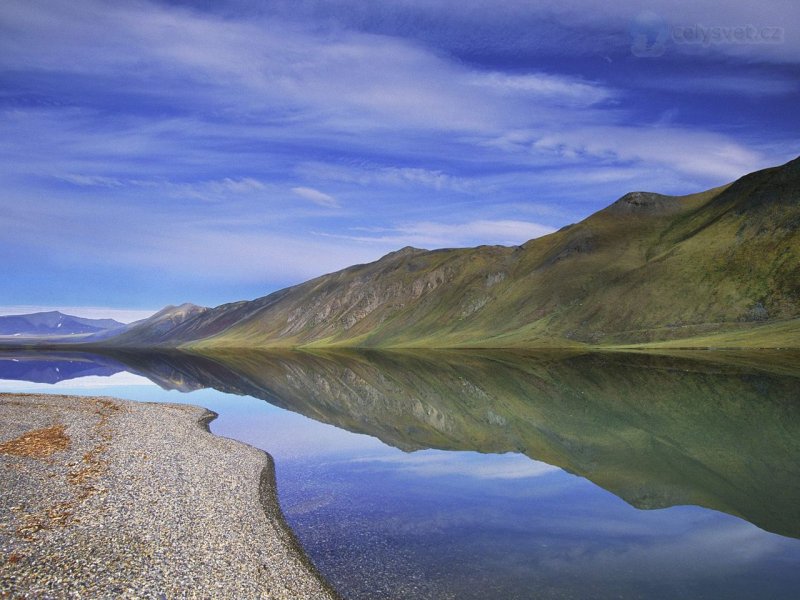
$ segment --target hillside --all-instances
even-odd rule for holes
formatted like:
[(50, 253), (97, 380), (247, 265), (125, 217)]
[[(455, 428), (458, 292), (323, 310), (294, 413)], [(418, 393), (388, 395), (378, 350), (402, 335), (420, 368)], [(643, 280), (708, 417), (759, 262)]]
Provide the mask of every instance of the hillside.
[(696, 346), (800, 346), (800, 158), (785, 165), (750, 174), (729, 185), (681, 198), (645, 192), (632, 192), (581, 222), (517, 247), (487, 246), (429, 251), (407, 247), (370, 264), (354, 266), (250, 302), (240, 302), (198, 312), (169, 330), (147, 331), (147, 322), (116, 341), (129, 346), (180, 346), (196, 348), (319, 346), (404, 347), (564, 347), (590, 345), (670, 344)]
[(173, 331), (183, 323), (203, 315), (209, 309), (189, 303), (185, 303), (179, 306), (167, 306), (150, 317), (133, 323), (118, 335), (105, 343), (112, 343), (117, 346), (150, 346), (165, 342)]

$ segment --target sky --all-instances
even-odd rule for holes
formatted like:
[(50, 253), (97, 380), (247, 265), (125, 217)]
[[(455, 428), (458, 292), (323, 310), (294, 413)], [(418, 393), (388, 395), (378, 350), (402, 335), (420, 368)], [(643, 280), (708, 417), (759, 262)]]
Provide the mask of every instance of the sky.
[(170, 304), (189, 302), (208, 306), (257, 297), (342, 267), (374, 260), (405, 245), (426, 248), (521, 243), (582, 219), (634, 189), (681, 195), (717, 186), (754, 170), (783, 163), (800, 154), (800, 4), (794, 0), (709, 2), (696, 0), (608, 1), (342, 0), (210, 1), (2, 0), (0, 14), (0, 312), (69, 307), (72, 313), (136, 318)]

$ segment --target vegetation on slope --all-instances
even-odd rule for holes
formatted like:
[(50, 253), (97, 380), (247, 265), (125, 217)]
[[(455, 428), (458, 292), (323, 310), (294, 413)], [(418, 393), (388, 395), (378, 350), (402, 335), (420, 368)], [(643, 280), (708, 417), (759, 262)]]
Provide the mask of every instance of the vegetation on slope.
[(800, 158), (785, 165), (753, 173), (729, 185), (681, 198), (635, 191), (579, 223), (517, 247), (485, 246), (470, 249), (422, 250), (407, 247), (370, 264), (351, 267), (250, 302), (240, 302), (204, 311), (155, 337), (144, 331), (130, 332), (125, 344), (179, 346), (194, 348), (279, 347), (571, 347), (664, 343), (733, 346), (800, 347)]

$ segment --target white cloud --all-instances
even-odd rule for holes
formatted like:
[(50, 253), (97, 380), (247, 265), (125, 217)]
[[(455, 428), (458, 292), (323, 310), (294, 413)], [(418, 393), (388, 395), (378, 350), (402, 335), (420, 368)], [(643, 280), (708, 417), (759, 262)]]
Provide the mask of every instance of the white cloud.
[(534, 222), (515, 220), (495, 220), (481, 219), (462, 223), (446, 223), (427, 221), (410, 223), (387, 228), (354, 228), (352, 230), (374, 235), (352, 235), (334, 236), (361, 242), (376, 243), (398, 247), (409, 245), (431, 249), (445, 247), (468, 246), (484, 244), (493, 245), (516, 245), (553, 232), (554, 228)]
[[(564, 524), (564, 529), (574, 529), (580, 527), (582, 531), (595, 531), (635, 537), (636, 542), (622, 548), (604, 546), (580, 549), (581, 560), (566, 563), (553, 556), (548, 567), (556, 566), (561, 576), (578, 577), (586, 573), (604, 573), (611, 577), (621, 577), (632, 572), (639, 573), (671, 572), (678, 567), (685, 577), (700, 580), (712, 572), (715, 578), (737, 575), (753, 565), (784, 556), (794, 540), (766, 533), (751, 524), (731, 516), (698, 511), (693, 517), (691, 530), (680, 535), (654, 535), (652, 527), (643, 528), (634, 520), (628, 519), (623, 522), (610, 518), (581, 522), (576, 519)], [(666, 530), (673, 531), (674, 523), (680, 522), (680, 518), (669, 521)], [(678, 507), (667, 510), (686, 510)]]
[(313, 188), (305, 187), (293, 187), (292, 192), (297, 196), (310, 201), (317, 205), (329, 208), (341, 208), (338, 202), (334, 197)]
[(243, 196), (254, 195), (260, 198), (269, 187), (257, 179), (247, 177), (238, 179), (226, 177), (222, 179), (196, 182), (192, 183), (178, 183), (167, 181), (146, 181), (136, 180), (129, 183), (143, 187), (153, 187), (160, 188), (165, 193), (174, 197), (194, 198), (209, 201), (225, 200), (235, 196)]
[(600, 57), (630, 45), (629, 31), (632, 21), (645, 10), (658, 15), (670, 26), (757, 26), (778, 27), (784, 29), (781, 43), (725, 44), (710, 48), (669, 47), (669, 52), (690, 52), (694, 50), (716, 54), (727, 54), (752, 62), (772, 61), (797, 63), (800, 53), (800, 37), (797, 28), (785, 26), (800, 21), (800, 5), (793, 0), (763, 0), (757, 3), (746, 0), (727, 0), (724, 4), (689, 0), (618, 0), (612, 3), (601, 0), (538, 0), (534, 3), (515, 0), (496, 0), (489, 4), (482, 0), (405, 0), (389, 3), (367, 3), (362, 0), (307, 0), (301, 3), (293, 2), (282, 3), (284, 10), (276, 9), (277, 14), (300, 21), (326, 15), (353, 26), (402, 27), (413, 21), (416, 33), (424, 40), (434, 36), (442, 42), (458, 49), (478, 46), (500, 51), (537, 49), (543, 55), (585, 56), (591, 54)]
[(617, 93), (601, 85), (561, 76), (538, 73), (519, 75), (513, 75), (496, 72), (475, 74), (471, 80), (475, 86), (482, 87), (503, 94), (522, 94), (536, 100), (552, 100), (565, 105), (588, 106), (614, 98)]
[[(727, 181), (761, 166), (782, 142), (751, 150), (731, 135), (673, 126), (631, 125), (624, 92), (603, 83), (537, 69), (508, 73), (488, 72), (417, 41), (366, 33), (312, 21), (213, 14), (143, 1), (128, 5), (84, 0), (69, 3), (7, 0), (2, 6), (3, 34), (0, 38), (0, 70), (31, 74), (45, 98), (64, 98), (64, 104), (5, 104), (0, 114), (0, 220), (4, 229), (5, 252), (45, 256), (38, 264), (146, 268), (176, 276), (252, 282), (293, 281), (368, 260), (405, 244), (427, 247), (520, 243), (553, 230), (509, 209), (511, 203), (568, 201), (570, 218), (576, 211), (572, 198), (622, 195), (630, 184), (649, 189), (673, 181), (671, 191), (687, 191)], [(575, 2), (522, 3), (500, 0), (491, 7), (467, 0), (468, 10), (453, 11), (454, 2), (405, 0), (400, 9), (436, 10), (449, 19), (519, 22), (521, 16), (544, 15), (593, 33), (609, 26), (625, 38), (629, 21), (640, 8), (632, 1), (583, 9)], [(682, 1), (687, 20), (707, 19), (720, 11)], [(737, 1), (725, 19), (743, 21), (760, 10)], [(319, 207), (339, 208), (341, 198), (347, 209), (321, 225)], [(761, 21), (798, 10), (770, 4)], [(655, 7), (671, 20), (681, 14), (662, 1)], [(358, 232), (352, 226), (366, 222), (378, 229)], [(79, 187), (55, 186), (54, 177)], [(452, 193), (469, 195), (450, 205)], [(341, 240), (362, 241), (353, 248)]]
[(67, 174), (60, 177), (63, 180), (78, 186), (95, 187), (103, 187), (114, 188), (124, 186), (123, 182), (116, 178), (94, 175)]
[(402, 167), (371, 165), (353, 165), (331, 164), (319, 162), (307, 162), (298, 166), (296, 171), (299, 175), (317, 180), (353, 183), (363, 187), (381, 185), (405, 187), (419, 186), (440, 190), (447, 189), (457, 191), (469, 191), (473, 186), (471, 181), (465, 178), (453, 176), (440, 170), (417, 167)]
[[(353, 246), (311, 235), (304, 226), (297, 227), (291, 219), (285, 227), (280, 221), (281, 214), (273, 216), (270, 210), (231, 216), (224, 205), (221, 216), (154, 203), (149, 210), (111, 203), (91, 203), (55, 196), (50, 205), (31, 203), (11, 195), (7, 209), (0, 213), (0, 219), (6, 219), (4, 241), (16, 251), (24, 251), (27, 255), (45, 254), (50, 268), (76, 268), (82, 270), (113, 265), (122, 272), (130, 268), (149, 272), (149, 278), (166, 278), (172, 281), (217, 282), (222, 286), (235, 283), (260, 284), (266, 292), (272, 282), (293, 283), (359, 263), (375, 260), (395, 247), (388, 245)], [(49, 241), (44, 247), (39, 242), (43, 237)], [(48, 250), (57, 246), (58, 254)]]
[[(340, 30), (321, 33), (273, 20), (223, 19), (186, 10), (150, 5), (144, 10), (83, 0), (76, 11), (66, 11), (14, 3), (6, 18), (13, 33), (5, 44), (0, 43), (0, 63), (15, 68), (43, 68), (103, 77), (116, 77), (119, 72), (130, 72), (131, 78), (123, 84), (133, 90), (140, 85), (158, 84), (157, 93), (175, 97), (180, 105), (209, 104), (228, 110), (232, 107), (253, 114), (268, 112), (282, 114), (300, 124), (306, 121), (340, 130), (416, 128), (486, 132), (532, 113), (528, 100), (530, 95), (553, 105), (590, 105), (612, 94), (603, 87), (566, 76), (538, 73), (511, 76), (478, 74), (413, 43), (396, 38)], [(142, 81), (136, 62), (148, 65)], [(523, 92), (523, 99), (507, 97), (508, 92)], [(94, 22), (98, 27), (86, 28), (86, 21)], [(189, 84), (175, 86), (175, 79)]]
[[(510, 140), (516, 131), (533, 131), (545, 142), (565, 134), (557, 129), (566, 122), (573, 128), (569, 135), (610, 139), (648, 136), (648, 126), (619, 125), (626, 115), (602, 102), (622, 99), (620, 92), (602, 84), (556, 73), (488, 73), (456, 62), (404, 39), (342, 30), (313, 29), (272, 19), (238, 20), (161, 6), (113, 7), (90, 0), (82, 0), (75, 11), (11, 2), (6, 15), (11, 35), (0, 46), (0, 65), (16, 69), (26, 67), (95, 76), (94, 85), (105, 87), (125, 72), (124, 91), (152, 95), (169, 104), (191, 110), (192, 117), (117, 118), (111, 129), (93, 111), (66, 109), (47, 121), (31, 120), (30, 110), (9, 114), (3, 138), (19, 140), (48, 138), (51, 153), (42, 153), (41, 144), (17, 144), (9, 156), (17, 165), (23, 159), (41, 169), (65, 156), (106, 162), (106, 167), (126, 167), (147, 156), (152, 169), (189, 171), (195, 178), (205, 165), (246, 163), (255, 174), (264, 166), (263, 151), (254, 147), (268, 140), (373, 152), (376, 145), (409, 155), (454, 152), (464, 161), (493, 140)], [(721, 172), (740, 173), (765, 164), (755, 150), (725, 171), (718, 160), (677, 160), (668, 144), (662, 152), (656, 142), (645, 152), (613, 151), (599, 155), (639, 161), (646, 167), (665, 164), (681, 173), (719, 179)], [(418, 168), (367, 168), (360, 180), (425, 185), (438, 189), (458, 189), (459, 179), (427, 166)], [(578, 5), (551, 3), (538, 8), (505, 3), (495, 11), (471, 11), (488, 19), (526, 14), (554, 14), (579, 25), (587, 19), (576, 14)], [(225, 188), (175, 190), (179, 194), (255, 193), (262, 191), (247, 184), (261, 180), (256, 176), (230, 180)], [(595, 17), (616, 22), (636, 8), (630, 3), (622, 9), (590, 11)], [(98, 172), (72, 181), (84, 185), (116, 185), (115, 178)], [(566, 143), (557, 156), (561, 160), (580, 160), (582, 144)], [(715, 134), (717, 142), (744, 155), (744, 147), (728, 136)], [(685, 130), (687, 144), (693, 144), (702, 130)], [(515, 155), (524, 148), (509, 143), (504, 147)], [(734, 13), (754, 14), (738, 4)], [(484, 160), (500, 162), (500, 158), (483, 155)], [(102, 24), (88, 29), (86, 20)], [(275, 150), (273, 160), (286, 160)], [(224, 149), (237, 148), (233, 156)]]
[[(269, 232), (250, 232), (238, 229), (226, 231), (200, 225), (174, 227), (168, 235), (134, 236), (124, 248), (110, 242), (102, 251), (123, 265), (150, 269), (154, 272), (166, 276), (175, 276), (196, 281), (210, 280), (225, 284), (240, 282), (265, 284), (271, 281), (298, 282), (356, 264), (376, 260), (393, 247), (379, 244), (369, 248), (348, 246), (305, 235), (301, 231), (294, 235)], [(81, 260), (91, 260), (92, 256), (88, 253)]]
[(165, 179), (140, 179), (108, 177), (95, 175), (71, 174), (66, 174), (55, 177), (81, 187), (120, 188), (124, 187), (135, 188), (146, 188), (159, 191), (169, 196), (193, 198), (205, 200), (221, 199), (233, 195), (246, 195), (265, 191), (269, 187), (257, 179), (251, 177), (235, 178), (227, 177), (216, 180), (199, 181), (190, 183), (175, 182)]
[(229, 191), (237, 193), (245, 193), (253, 191), (265, 190), (265, 185), (256, 179), (245, 177), (247, 178), (238, 179), (226, 178), (218, 182), (211, 182), (216, 188), (225, 191)]
[(471, 452), (452, 452), (425, 451), (417, 453), (359, 458), (349, 462), (377, 465), (391, 465), (393, 470), (404, 471), (425, 477), (460, 476), (484, 480), (498, 479), (503, 480), (538, 477), (560, 471), (559, 468), (529, 458), (520, 454), (484, 455)]
[(599, 159), (607, 164), (616, 162), (655, 165), (669, 168), (677, 172), (715, 180), (719, 183), (728, 182), (756, 169), (769, 166), (758, 152), (746, 148), (719, 134), (676, 127), (611, 126), (594, 126), (543, 133), (535, 131), (519, 132), (494, 141), (497, 147), (509, 150), (528, 148), (533, 152), (572, 161)]
[[(252, 230), (246, 225), (221, 226), (212, 219), (207, 222), (187, 217), (183, 222), (173, 221), (167, 231), (158, 225), (164, 220), (157, 212), (137, 220), (124, 217), (125, 213), (113, 212), (107, 218), (129, 223), (123, 231), (112, 229), (98, 230), (95, 224), (84, 225), (77, 221), (77, 230), (57, 223), (44, 230), (38, 220), (32, 225), (61, 249), (59, 260), (62, 264), (76, 264), (83, 268), (95, 264), (114, 264), (122, 268), (148, 269), (153, 276), (217, 282), (221, 285), (242, 282), (266, 284), (271, 281), (297, 282), (356, 264), (377, 260), (387, 252), (408, 245), (431, 248), (488, 244), (517, 244), (554, 231), (551, 227), (528, 221), (480, 219), (456, 224), (427, 221), (411, 223), (359, 235), (341, 235), (333, 233), (312, 234), (303, 230), (287, 232)], [(84, 243), (83, 229), (91, 244)], [(342, 240), (362, 242), (343, 244)]]

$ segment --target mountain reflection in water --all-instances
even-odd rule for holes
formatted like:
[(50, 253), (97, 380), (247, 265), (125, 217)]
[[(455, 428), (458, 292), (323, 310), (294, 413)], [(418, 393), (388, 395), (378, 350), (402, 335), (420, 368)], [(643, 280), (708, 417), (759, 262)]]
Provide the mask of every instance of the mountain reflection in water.
[(193, 390), (210, 387), (226, 393), (251, 396), (336, 427), (369, 435), (405, 451), (427, 448), (495, 453), (516, 452), (587, 478), (636, 507), (646, 509), (692, 504), (736, 515), (768, 531), (800, 539), (800, 369), (796, 354), (777, 353), (674, 356), (598, 353), (570, 355), (486, 351), (438, 352), (244, 352), (201, 356), (185, 354), (118, 353), (101, 355), (0, 354), (0, 379), (39, 381), (88, 373), (107, 374), (123, 369), (146, 377), (165, 389)]

